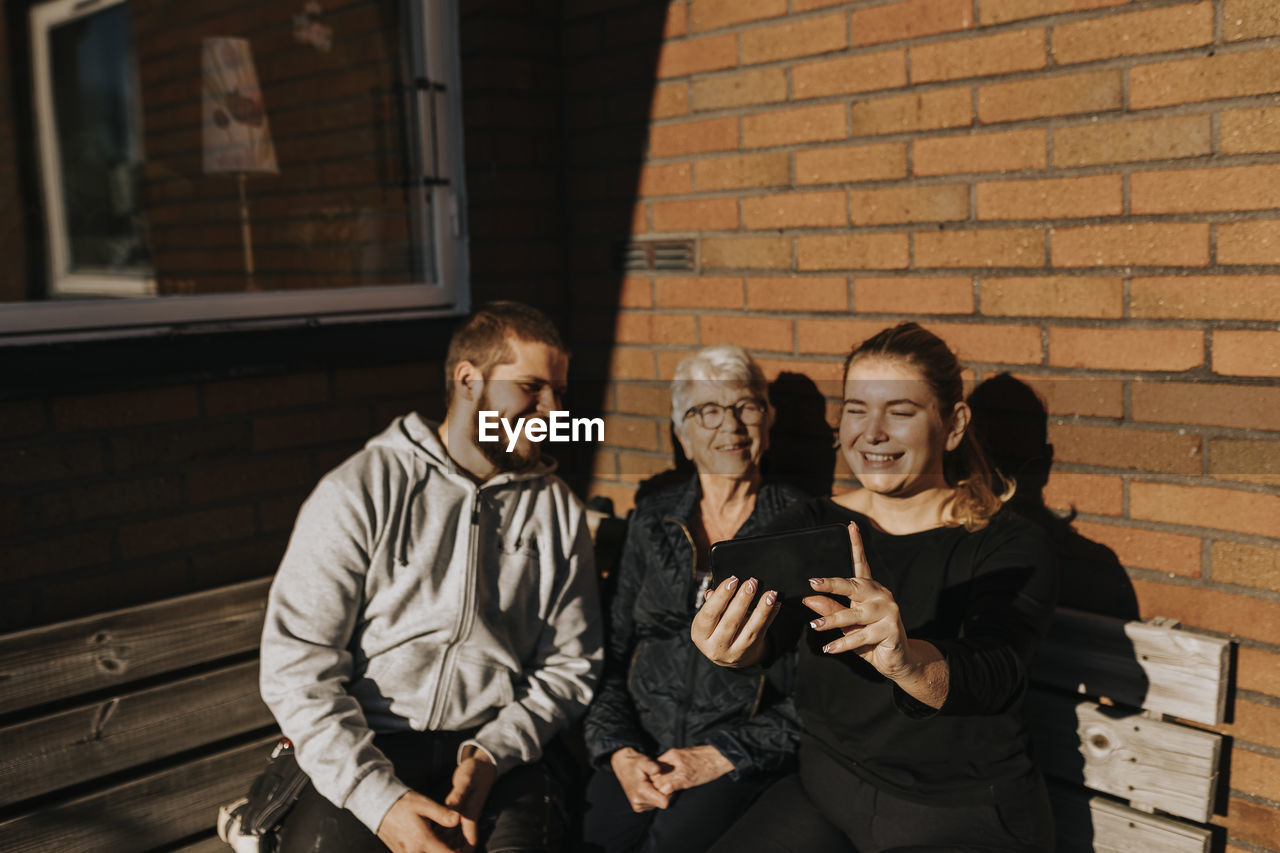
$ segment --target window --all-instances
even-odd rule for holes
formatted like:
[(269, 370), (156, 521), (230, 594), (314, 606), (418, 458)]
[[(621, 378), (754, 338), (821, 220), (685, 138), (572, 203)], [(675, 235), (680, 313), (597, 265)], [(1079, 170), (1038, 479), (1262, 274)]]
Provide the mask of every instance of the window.
[(30, 9), (33, 105), (39, 146), (48, 268), (44, 299), (25, 300), (26, 293), (0, 294), (0, 342), (138, 333), (188, 326), (213, 327), (454, 313), (467, 310), (467, 234), (462, 169), (460, 79), (454, 4), (441, 0), (265, 0), (191, 0), (138, 4), (123, 0), (50, 0)]

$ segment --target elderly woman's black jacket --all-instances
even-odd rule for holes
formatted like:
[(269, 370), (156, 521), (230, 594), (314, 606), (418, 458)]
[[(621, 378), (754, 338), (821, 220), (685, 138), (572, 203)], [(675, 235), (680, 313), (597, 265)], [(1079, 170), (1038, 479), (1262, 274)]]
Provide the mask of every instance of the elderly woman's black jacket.
[[(604, 678), (585, 720), (586, 744), (593, 764), (604, 765), (615, 751), (628, 746), (654, 757), (667, 749), (712, 744), (735, 766), (730, 778), (784, 768), (795, 752), (801, 729), (790, 695), (794, 672), (794, 655), (783, 657), (763, 675), (723, 668), (707, 660), (689, 639), (697, 584), (694, 575), (695, 548), (691, 530), (700, 494), (696, 475), (688, 484), (660, 491), (642, 500), (631, 517), (611, 609), (611, 622)], [(762, 486), (752, 513), (736, 536), (759, 534), (778, 511), (806, 495), (790, 486), (768, 483)]]

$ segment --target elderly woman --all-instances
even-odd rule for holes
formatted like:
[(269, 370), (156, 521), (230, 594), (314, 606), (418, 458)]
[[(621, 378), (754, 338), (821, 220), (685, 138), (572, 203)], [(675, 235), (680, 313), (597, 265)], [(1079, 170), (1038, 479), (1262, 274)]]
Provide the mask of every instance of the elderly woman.
[(688, 483), (641, 499), (630, 522), (611, 611), (611, 633), (603, 683), (585, 721), (587, 748), (598, 770), (588, 785), (583, 835), (589, 851), (704, 851), (791, 759), (800, 729), (789, 695), (793, 658), (783, 658), (768, 670), (750, 675), (717, 667), (700, 654), (690, 641), (690, 625), (709, 583), (709, 548), (716, 541), (758, 533), (781, 509), (804, 495), (788, 486), (761, 482), (760, 459), (766, 448), (771, 415), (763, 373), (746, 352), (735, 345), (705, 348), (678, 364), (672, 385), (672, 417), (678, 441), (698, 472)]

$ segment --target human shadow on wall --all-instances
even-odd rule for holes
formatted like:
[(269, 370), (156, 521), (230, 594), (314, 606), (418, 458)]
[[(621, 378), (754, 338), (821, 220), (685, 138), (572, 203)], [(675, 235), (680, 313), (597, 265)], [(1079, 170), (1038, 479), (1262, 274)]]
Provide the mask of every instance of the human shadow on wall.
[[(1059, 606), (1128, 621), (1139, 617), (1135, 590), (1115, 552), (1074, 529), (1075, 509), (1062, 516), (1046, 506), (1043, 495), (1053, 463), (1053, 447), (1048, 441), (1047, 408), (1032, 388), (1005, 372), (981, 383), (969, 397), (975, 435), (995, 467), (1017, 485), (1007, 507), (1045, 530), (1059, 561), (1060, 583)], [(1087, 796), (1080, 794), (1086, 775), (1085, 753), (1099, 745), (1080, 743), (1076, 706), (1082, 697), (1068, 691), (1080, 681), (1070, 670), (1077, 662), (1088, 661), (1090, 649), (1075, 645), (1059, 618), (1050, 629), (1051, 640), (1032, 671), (1033, 688), (1024, 705), (1037, 763), (1050, 781), (1060, 845), (1065, 849), (1092, 849), (1092, 824)], [(1147, 676), (1134, 659), (1132, 644), (1123, 631), (1123, 621), (1097, 626), (1090, 635), (1122, 662), (1112, 676), (1139, 697), (1146, 698)], [(1131, 708), (1097, 706), (1104, 714), (1118, 718), (1140, 713)], [(1065, 647), (1071, 654), (1055, 651)]]

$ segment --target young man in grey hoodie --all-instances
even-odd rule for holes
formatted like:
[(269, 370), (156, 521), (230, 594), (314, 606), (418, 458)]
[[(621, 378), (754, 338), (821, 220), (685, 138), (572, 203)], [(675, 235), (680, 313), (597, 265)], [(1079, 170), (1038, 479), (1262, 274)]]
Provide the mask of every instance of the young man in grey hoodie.
[(603, 655), (591, 544), (582, 506), (524, 433), (514, 444), (479, 441), (478, 412), (496, 412), (511, 423), (560, 409), (569, 357), (556, 329), (539, 311), (517, 303), (495, 303), (474, 314), (452, 337), (446, 364), (447, 415), (440, 425), (406, 414), (322, 480), (303, 506), (270, 594), (262, 641), (261, 691), (311, 781), (278, 834), (282, 852), (384, 850), (438, 853), (470, 849), (487, 840), (490, 850), (543, 850), (555, 846), (554, 785), (539, 762), (544, 744), (589, 704)]

